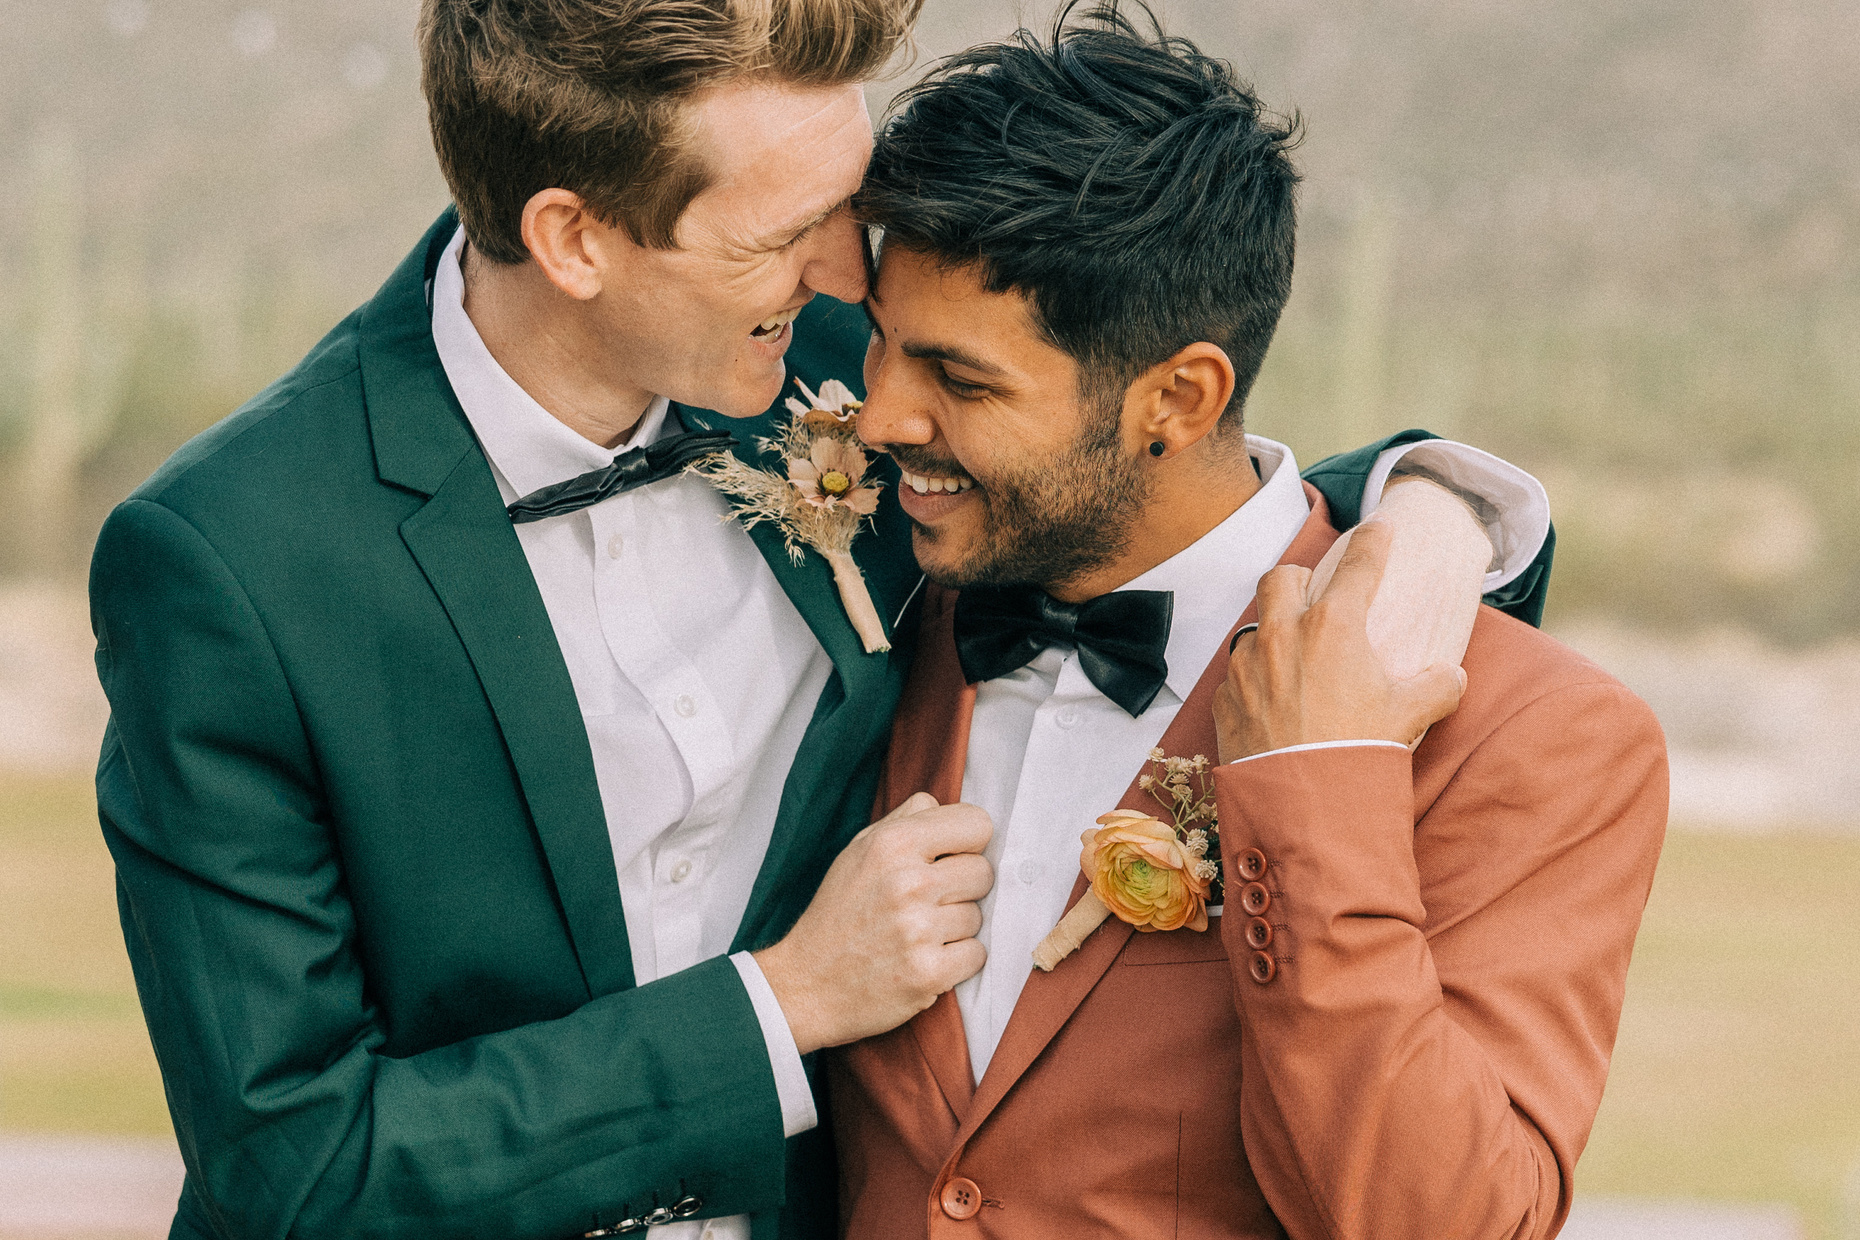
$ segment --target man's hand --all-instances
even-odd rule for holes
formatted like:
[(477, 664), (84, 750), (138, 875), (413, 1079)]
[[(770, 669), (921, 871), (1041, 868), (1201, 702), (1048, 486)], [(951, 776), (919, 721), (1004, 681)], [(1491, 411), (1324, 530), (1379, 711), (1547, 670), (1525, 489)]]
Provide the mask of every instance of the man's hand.
[(892, 1030), (932, 1004), (941, 994), (980, 971), (987, 953), (975, 938), (983, 922), (977, 902), (992, 888), (993, 868), (981, 854), (994, 832), (987, 813), (967, 804), (940, 806), (928, 793), (918, 793), (884, 818), (861, 831), (835, 861), (811, 903), (786, 939), (754, 955), (782, 1008), (801, 1054)]
[(1329, 585), (1312, 605), (1305, 602), (1311, 571), (1294, 565), (1277, 567), (1262, 578), (1258, 590), (1259, 629), (1242, 635), (1233, 649), (1228, 678), (1216, 695), (1214, 710), (1222, 762), (1296, 745), (1336, 740), (1388, 740), (1409, 744), (1457, 707), (1466, 680), (1455, 665), (1435, 665), (1406, 680), (1393, 680), (1369, 642), (1368, 615), (1390, 553), (1391, 532), (1385, 523), (1373, 517), (1357, 527)]

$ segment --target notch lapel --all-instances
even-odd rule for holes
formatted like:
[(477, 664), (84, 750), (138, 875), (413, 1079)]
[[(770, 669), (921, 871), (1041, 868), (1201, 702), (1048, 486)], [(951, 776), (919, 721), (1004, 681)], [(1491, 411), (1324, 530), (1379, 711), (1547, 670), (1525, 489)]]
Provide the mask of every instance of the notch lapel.
[(479, 678), (504, 740), (549, 866), (570, 937), (591, 995), (603, 995), (634, 984), (623, 911), (589, 743), (573, 688), (544, 605), (491, 473), (443, 371), (432, 340), (426, 289), (438, 260), (456, 227), (456, 215), (449, 209), (362, 312), (360, 360), (366, 410), (382, 482), (429, 497), (400, 527), (402, 539), (443, 606)]
[[(951, 1160), (1042, 1052), (1106, 972), (1135, 931), (1129, 924), (1110, 916), (1077, 951), (1048, 974), (1029, 966), (1030, 975), (964, 1118), (952, 1152)], [(1213, 696), (1226, 676), (1226, 648), (1236, 631), (1256, 618), (1257, 604), (1252, 602), (1234, 625), (1158, 744), (1173, 755), (1217, 754), (1217, 740), (1212, 714)], [(1279, 563), (1315, 567), (1339, 535), (1330, 525), (1325, 499), (1308, 483), (1304, 486), (1313, 511)], [(1155, 804), (1138, 784), (1140, 768), (1117, 807), (1148, 812)], [(1076, 903), (1087, 886), (1081, 874), (1066, 907)], [(947, 642), (953, 660), (953, 632)]]
[[(835, 830), (831, 822), (846, 781), (856, 774), (851, 762), (866, 752), (874, 727), (881, 733), (885, 720), (873, 717), (881, 702), (889, 710), (889, 687), (905, 666), (895, 651), (867, 654), (843, 607), (829, 566), (820, 554), (805, 548), (798, 563), (789, 555), (780, 528), (762, 522), (746, 531), (789, 599), (831, 660), (835, 671), (821, 694), (784, 787), (781, 807), (732, 950), (753, 950), (771, 942), (788, 927), (789, 873), (828, 846), (835, 855), (854, 832)], [(887, 631), (919, 576), (909, 550), (908, 524), (895, 500), (896, 469), (882, 456), (872, 470), (888, 487), (871, 527), (855, 538), (853, 551)], [(782, 461), (756, 450), (756, 439), (770, 435), (780, 414), (774, 409), (755, 419), (736, 419), (679, 405), (677, 412), (689, 430), (726, 430), (736, 437), (735, 455), (758, 468), (782, 468)]]

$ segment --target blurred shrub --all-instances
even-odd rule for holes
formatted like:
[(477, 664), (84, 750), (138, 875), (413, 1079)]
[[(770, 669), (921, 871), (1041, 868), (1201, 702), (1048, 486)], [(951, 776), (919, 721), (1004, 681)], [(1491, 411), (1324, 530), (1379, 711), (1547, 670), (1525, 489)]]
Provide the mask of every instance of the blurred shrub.
[[(1289, 439), (1306, 460), (1402, 425), (1425, 425), (1503, 453), (1546, 478), (1562, 530), (1554, 609), (1677, 629), (1741, 624), (1794, 643), (1859, 629), (1860, 351), (1860, 78), (1851, 71), (1860, 10), (1846, 0), (1355, 0), (1315, 8), (1282, 0), (1181, 0), (1162, 6), (1173, 27), (1234, 60), (1268, 100), (1306, 115), (1304, 231), (1296, 293), (1250, 412), (1255, 430)], [(102, 513), (176, 445), (267, 383), (376, 286), (446, 200), (427, 143), (412, 40), (416, 0), (337, 0), (313, 6), (203, 0), (88, 0), (70, 5), (9, 5), (0, 59), (0, 473), (0, 520), (20, 535), (0, 545), (0, 571), (77, 571)], [(1016, 18), (988, 0), (930, 0), (919, 34), (927, 55), (1002, 34)]]

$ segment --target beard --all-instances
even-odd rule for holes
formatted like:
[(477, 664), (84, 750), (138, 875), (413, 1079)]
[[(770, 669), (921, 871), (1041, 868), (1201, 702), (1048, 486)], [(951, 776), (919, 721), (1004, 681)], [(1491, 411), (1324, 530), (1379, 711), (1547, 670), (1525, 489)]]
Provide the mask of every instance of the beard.
[[(1148, 490), (1138, 460), (1121, 452), (1116, 410), (1093, 419), (1062, 457), (982, 474), (909, 445), (891, 445), (888, 450), (901, 467), (926, 475), (964, 473), (973, 478), (982, 503), (981, 534), (961, 562), (924, 566), (929, 579), (946, 588), (1030, 584), (1053, 590), (1118, 558), (1128, 547)], [(937, 530), (914, 525), (914, 535), (934, 548), (943, 537)]]

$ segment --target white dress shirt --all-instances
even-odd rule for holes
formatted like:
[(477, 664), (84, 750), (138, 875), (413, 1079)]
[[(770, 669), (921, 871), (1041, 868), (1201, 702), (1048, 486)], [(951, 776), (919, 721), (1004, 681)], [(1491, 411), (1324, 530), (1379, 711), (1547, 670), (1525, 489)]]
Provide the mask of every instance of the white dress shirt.
[[(772, 835), (784, 782), (833, 665), (746, 533), (727, 518), (727, 500), (702, 480), (682, 476), (630, 491), (583, 510), (515, 527), (561, 648), (587, 730), (622, 901), (636, 982), (643, 985), (729, 952)], [(654, 400), (625, 445), (604, 449), (571, 430), (532, 399), (492, 357), (463, 307), (462, 230), (442, 257), (432, 288), (434, 341), (448, 379), (487, 457), (505, 502), (609, 464), (618, 452), (674, 432), (665, 398)], [(816, 1126), (818, 1115), (791, 1031), (767, 982), (749, 953), (732, 955), (761, 1023), (788, 1137)], [(748, 1240), (748, 1217), (654, 1226), (659, 1240)]]
[[(987, 849), (997, 880), (981, 903), (987, 964), (955, 989), (975, 1079), (983, 1077), (1030, 973), (1032, 951), (1060, 918), (1079, 872), (1079, 835), (1118, 803), (1219, 649), (1229, 629), (1253, 599), (1259, 578), (1277, 564), (1311, 512), (1291, 450), (1280, 444), (1250, 435), (1246, 439), (1264, 485), (1243, 506), (1201, 539), (1121, 588), (1174, 593), (1165, 685), (1143, 715), (1133, 718), (1090, 683), (1072, 649), (1048, 648), (1022, 669), (979, 685), (966, 756), (962, 799), (988, 811), (997, 829)], [(1492, 504), (1495, 563), (1487, 578), (1488, 591), (1515, 578), (1534, 559), (1548, 527), (1548, 506), (1535, 479), (1495, 457), (1446, 441), (1428, 441), (1420, 464)], [(1410, 449), (1396, 448), (1379, 456), (1362, 509), (1373, 512), (1392, 467)]]

